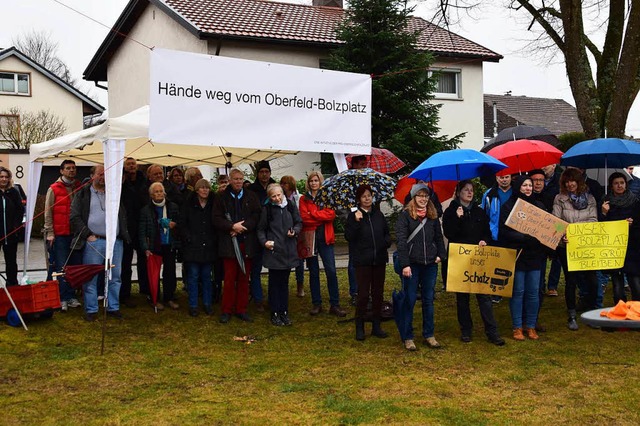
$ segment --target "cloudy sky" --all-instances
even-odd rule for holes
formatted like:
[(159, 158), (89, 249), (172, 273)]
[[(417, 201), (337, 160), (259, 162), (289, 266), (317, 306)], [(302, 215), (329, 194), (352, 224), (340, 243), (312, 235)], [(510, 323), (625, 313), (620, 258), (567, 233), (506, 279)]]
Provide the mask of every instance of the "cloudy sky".
[[(484, 92), (490, 94), (503, 94), (510, 90), (513, 95), (525, 95), (535, 97), (562, 98), (574, 104), (563, 64), (557, 59), (551, 62), (540, 57), (527, 48), (526, 15), (511, 12), (493, 2), (486, 2), (484, 7), (474, 12), (472, 16), (461, 16), (460, 23), (451, 29), (455, 32), (506, 57), (498, 63), (485, 63), (484, 74)], [(59, 42), (59, 55), (71, 69), (79, 81), (84, 70), (111, 27), (129, 0), (2, 0), (2, 29), (0, 33), (0, 47), (10, 47), (14, 37), (35, 30), (49, 32), (52, 40)], [(640, 137), (640, 104), (636, 101), (627, 125), (627, 133)], [(85, 83), (86, 91), (98, 98), (102, 105), (107, 105), (107, 96), (104, 90), (93, 87), (91, 83)], [(431, 20), (433, 13), (428, 7), (419, 6), (415, 14)], [(92, 20), (64, 7), (60, 3), (66, 4), (97, 21)], [(299, 3), (310, 3), (310, 0), (294, 0)]]

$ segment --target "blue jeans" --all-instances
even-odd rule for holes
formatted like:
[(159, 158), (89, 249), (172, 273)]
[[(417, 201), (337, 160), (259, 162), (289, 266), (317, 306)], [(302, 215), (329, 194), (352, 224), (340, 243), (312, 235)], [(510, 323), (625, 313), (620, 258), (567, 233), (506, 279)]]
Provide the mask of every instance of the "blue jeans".
[(211, 273), (212, 275), (212, 264), (209, 262), (185, 262), (185, 266), (188, 276), (187, 286), (188, 290), (188, 302), (190, 308), (197, 308), (198, 304), (199, 283), (201, 283), (202, 289), (202, 301), (204, 306), (210, 307), (212, 304), (213, 293), (212, 291), (213, 287)]
[[(76, 251), (72, 252), (71, 248), (72, 236), (55, 236), (53, 244), (53, 258), (56, 272), (62, 272), (64, 264), (73, 265), (81, 263), (80, 260), (80, 251)], [(68, 301), (75, 297), (75, 291), (66, 280), (63, 275), (58, 276), (60, 296), (61, 301)]]
[(263, 299), (263, 291), (261, 281), (262, 262), (263, 256), (263, 248), (258, 248), (258, 249), (252, 259), (252, 268), (250, 274), (250, 290), (254, 303), (262, 303)]
[(348, 270), (349, 292), (350, 296), (354, 296), (358, 293), (355, 267), (353, 264), (353, 256), (350, 249), (349, 252), (349, 256), (348, 265), (347, 272)]
[[(547, 283), (547, 288), (550, 290), (557, 290), (562, 269), (562, 265), (560, 260), (558, 256), (555, 255), (551, 257), (551, 266), (549, 272)], [(547, 273), (545, 269), (542, 274)]]
[(310, 277), (310, 287), (312, 302), (313, 306), (321, 305), (322, 301), (320, 287), (320, 273), (318, 255), (322, 258), (322, 260), (326, 276), (330, 302), (331, 306), (339, 306), (339, 293), (335, 262), (334, 250), (333, 245), (327, 245), (326, 243), (316, 241), (316, 247), (319, 254), (306, 259)]
[(526, 317), (524, 323), (527, 328), (535, 328), (538, 314), (539, 300), (540, 270), (524, 271), (516, 270), (515, 275), (513, 293), (510, 302), (510, 308), (512, 320), (512, 328), (523, 328), (523, 306), (526, 313)]
[(424, 338), (434, 337), (434, 303), (435, 283), (437, 278), (438, 264), (434, 263), (428, 265), (414, 264), (410, 264), (412, 277), (409, 279), (403, 277), (403, 284), (406, 294), (409, 299), (410, 310), (407, 317), (404, 330), (401, 334), (402, 340), (414, 339), (413, 326), (413, 313), (417, 298), (417, 290), (419, 282), (421, 286), (422, 308), (422, 334)]
[[(112, 261), (111, 276), (108, 283), (108, 302), (107, 311), (119, 311), (119, 296), (121, 284), (121, 267), (123, 252), (123, 240), (117, 239), (115, 243)], [(93, 242), (86, 241), (83, 253), (83, 264), (104, 264), (104, 260), (106, 245), (106, 240), (102, 239), (98, 239)], [(91, 280), (83, 285), (85, 313), (97, 313), (99, 308), (98, 303), (97, 285), (104, 285), (104, 283), (98, 283), (98, 277), (94, 276)]]

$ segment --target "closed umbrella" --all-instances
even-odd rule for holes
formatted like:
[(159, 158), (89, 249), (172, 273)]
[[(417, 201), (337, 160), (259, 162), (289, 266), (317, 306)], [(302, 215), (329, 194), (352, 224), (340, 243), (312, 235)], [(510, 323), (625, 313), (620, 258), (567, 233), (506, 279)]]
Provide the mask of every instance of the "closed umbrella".
[(160, 273), (162, 265), (162, 255), (150, 254), (146, 259), (147, 272), (149, 284), (149, 288), (151, 300), (157, 313), (156, 305), (158, 300), (159, 286)]
[[(411, 305), (408, 296), (403, 288), (399, 289), (393, 289), (392, 296), (393, 310), (394, 320), (398, 328), (401, 340), (405, 341), (407, 338), (406, 334), (407, 326), (411, 326), (410, 321)], [(401, 277), (401, 282), (404, 283), (404, 278)]]
[(487, 152), (487, 154), (501, 161), (509, 167), (500, 171), (497, 175), (519, 174), (553, 164), (557, 164), (563, 154), (560, 150), (545, 142), (536, 140), (522, 139), (504, 144), (496, 147)]

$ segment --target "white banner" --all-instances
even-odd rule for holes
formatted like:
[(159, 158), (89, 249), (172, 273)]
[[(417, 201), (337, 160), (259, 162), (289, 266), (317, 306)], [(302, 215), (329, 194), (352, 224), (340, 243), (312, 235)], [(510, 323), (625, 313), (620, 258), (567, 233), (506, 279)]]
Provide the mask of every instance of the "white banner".
[(168, 50), (156, 48), (151, 52), (150, 75), (150, 112), (149, 135), (153, 142), (211, 146), (275, 149), (318, 152), (369, 154), (371, 147), (371, 80), (369, 75), (340, 72)]

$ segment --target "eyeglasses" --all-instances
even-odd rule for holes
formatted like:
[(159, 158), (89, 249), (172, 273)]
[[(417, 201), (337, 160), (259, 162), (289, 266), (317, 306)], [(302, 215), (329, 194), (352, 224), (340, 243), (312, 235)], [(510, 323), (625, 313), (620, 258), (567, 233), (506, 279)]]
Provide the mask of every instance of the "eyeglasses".
[(429, 196), (425, 194), (418, 194), (414, 197), (419, 198), (429, 198)]
[(537, 179), (532, 179), (533, 182), (544, 182), (545, 180), (544, 178), (541, 178)]

